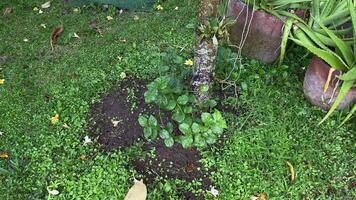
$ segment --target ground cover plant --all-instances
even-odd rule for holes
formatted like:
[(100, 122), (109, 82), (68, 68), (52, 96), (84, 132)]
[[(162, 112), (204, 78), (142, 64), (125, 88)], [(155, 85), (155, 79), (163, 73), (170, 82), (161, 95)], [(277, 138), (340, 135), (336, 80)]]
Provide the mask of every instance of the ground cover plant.
[[(336, 128), (343, 120), (344, 113), (336, 113), (322, 125), (317, 125), (326, 113), (306, 102), (302, 93), (303, 67), (307, 67), (310, 56), (304, 48), (296, 48), (288, 53), (282, 66), (276, 64), (266, 65), (256, 61), (239, 57), (222, 43), (217, 54), (216, 77), (213, 98), (219, 111), (226, 122), (227, 127), (214, 144), (204, 147), (184, 149), (181, 144), (175, 142), (172, 148), (167, 148), (163, 140), (146, 140), (138, 119), (140, 114), (148, 116), (153, 115), (160, 122), (160, 111), (155, 104), (146, 104), (144, 94), (149, 88), (145, 87), (166, 72), (162, 68), (166, 64), (167, 52), (176, 51), (174, 67), (190, 72), (198, 3), (192, 0), (158, 2), (154, 12), (124, 12), (120, 15), (114, 7), (106, 10), (100, 6), (70, 7), (60, 1), (53, 1), (49, 8), (40, 8), (44, 1), (6, 0), (0, 2), (0, 183), (0, 199), (123, 199), (135, 179), (143, 178), (148, 188), (148, 199), (239, 199), (262, 198), (265, 194), (268, 199), (355, 199), (355, 139), (356, 125), (354, 116), (341, 127)], [(137, 138), (123, 141), (117, 137), (127, 131), (119, 128), (128, 121), (136, 124)], [(52, 30), (61, 26), (65, 28), (55, 43), (53, 51), (50, 42)], [(174, 117), (162, 111), (161, 116), (165, 126)], [(111, 105), (122, 105), (117, 113)], [(176, 151), (182, 160), (174, 162)], [(184, 103), (186, 98), (182, 96), (179, 102)], [(187, 85), (188, 80), (183, 80), (182, 85)]]

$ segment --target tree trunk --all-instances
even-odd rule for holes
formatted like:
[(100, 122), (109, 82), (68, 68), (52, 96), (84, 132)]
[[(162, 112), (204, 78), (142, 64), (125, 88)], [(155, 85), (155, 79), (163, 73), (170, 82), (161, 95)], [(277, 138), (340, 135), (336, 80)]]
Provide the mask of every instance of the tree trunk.
[[(213, 38), (203, 38), (198, 31), (197, 34), (197, 40), (195, 46), (195, 53), (193, 71), (193, 76), (191, 84), (191, 87), (194, 93), (197, 98), (198, 103), (203, 101), (209, 99), (210, 95), (209, 91), (212, 87), (213, 78), (214, 76), (215, 62), (217, 51), (217, 45), (213, 43)], [(208, 26), (209, 24), (208, 19), (211, 17), (217, 17), (217, 9), (218, 5), (223, 1), (221, 0), (200, 0), (199, 9), (199, 15), (198, 17), (200, 25)]]

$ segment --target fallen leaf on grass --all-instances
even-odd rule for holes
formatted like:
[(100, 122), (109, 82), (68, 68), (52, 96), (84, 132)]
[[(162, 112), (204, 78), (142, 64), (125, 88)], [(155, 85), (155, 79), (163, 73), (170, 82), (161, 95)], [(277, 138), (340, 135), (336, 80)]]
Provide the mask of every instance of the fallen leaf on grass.
[(125, 200), (146, 200), (147, 196), (147, 190), (146, 186), (143, 182), (143, 180), (139, 180), (141, 181), (136, 182), (129, 190), (127, 194), (124, 199)]
[(88, 137), (90, 136), (85, 136), (84, 141), (84, 145), (91, 143), (92, 143), (92, 140)]
[(106, 17), (108, 21), (114, 20), (113, 19), (113, 17), (112, 16), (108, 16)]
[(52, 51), (54, 51), (54, 46), (58, 38), (64, 30), (63, 26), (62, 26), (55, 28), (52, 32), (50, 40)]
[(48, 190), (48, 193), (51, 195), (55, 196), (59, 194), (59, 191), (54, 189), (55, 190)]
[(11, 13), (12, 12), (12, 8), (8, 7), (4, 9), (3, 15), (5, 16)]
[(116, 120), (112, 119), (111, 121), (114, 127), (118, 127), (116, 126), (122, 121), (120, 120)]
[(51, 2), (49, 1), (41, 5), (41, 8), (45, 9), (50, 7), (51, 6)]
[(46, 24), (42, 24), (44, 23), (40, 24), (41, 27), (46, 28)]
[(267, 200), (266, 192), (265, 194), (264, 192), (255, 196), (251, 196), (250, 199), (251, 200)]
[(73, 11), (74, 12), (79, 12), (79, 9), (78, 8), (74, 8)]
[(78, 158), (81, 160), (86, 160), (86, 155), (82, 155)]
[(43, 12), (40, 8), (39, 13), (40, 14), (44, 13)]
[(65, 123), (63, 123), (62, 126), (64, 128), (69, 129), (70, 127)]
[(3, 85), (5, 83), (5, 79), (0, 79), (0, 85)]
[(51, 123), (54, 125), (58, 123), (59, 119), (59, 115), (57, 113), (55, 116), (51, 117)]
[(219, 195), (219, 191), (215, 189), (214, 185), (213, 187), (211, 187), (210, 191), (207, 191), (210, 193), (215, 197)]
[(8, 153), (4, 152), (0, 152), (0, 158), (4, 159), (8, 159), (9, 157)]
[(30, 41), (26, 38), (24, 38), (23, 40), (24, 42), (28, 42)]
[(133, 19), (136, 21), (139, 20), (139, 16), (135, 15), (134, 15)]
[(39, 10), (36, 6), (35, 8), (34, 6), (33, 11), (39, 11)]
[(288, 161), (286, 161), (287, 164), (290, 172), (291, 174), (291, 182), (293, 183), (295, 180), (295, 171), (293, 165)]

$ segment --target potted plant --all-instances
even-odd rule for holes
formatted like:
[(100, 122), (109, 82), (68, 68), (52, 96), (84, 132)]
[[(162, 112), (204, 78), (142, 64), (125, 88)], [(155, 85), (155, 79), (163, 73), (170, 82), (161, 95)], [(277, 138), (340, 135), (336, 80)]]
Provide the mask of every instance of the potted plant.
[(296, 16), (303, 17), (308, 6), (311, 0), (286, 0), (282, 1), (278, 0), (263, 0), (259, 1), (237, 0), (229, 0), (227, 16), (235, 19), (235, 24), (230, 29), (230, 42), (234, 45), (234, 49), (240, 54), (263, 61), (267, 63), (271, 63), (279, 57), (280, 53), (280, 48), (282, 44), (283, 27), (285, 26), (285, 22), (287, 18), (283, 16), (296, 10)]
[[(293, 31), (291, 39), (297, 44), (306, 48), (315, 55), (313, 58), (310, 66), (306, 73), (304, 81), (304, 92), (306, 97), (311, 103), (329, 111), (320, 123), (324, 122), (335, 110), (344, 108), (348, 106), (352, 107), (345, 119), (342, 123), (346, 122), (356, 110), (356, 36), (356, 19), (355, 8), (356, 4), (349, 0), (344, 0), (336, 2), (332, 1), (327, 1), (322, 4), (314, 4), (312, 10), (310, 19), (307, 24), (300, 20), (293, 24)], [(350, 27), (344, 27), (343, 25), (350, 20), (353, 25)], [(349, 35), (353, 35), (351, 39)]]

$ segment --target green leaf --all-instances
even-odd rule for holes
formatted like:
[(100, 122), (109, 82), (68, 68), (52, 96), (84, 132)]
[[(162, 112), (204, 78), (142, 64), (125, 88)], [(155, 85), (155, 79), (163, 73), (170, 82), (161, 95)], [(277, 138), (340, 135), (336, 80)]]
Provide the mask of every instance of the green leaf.
[(353, 68), (346, 73), (338, 77), (340, 79), (344, 81), (349, 81), (356, 80), (356, 66), (353, 67)]
[(221, 111), (215, 110), (213, 114), (213, 119), (217, 121), (222, 119), (222, 116), (220, 112)]
[(181, 95), (183, 96), (179, 96), (177, 100), (178, 104), (184, 105), (187, 104), (187, 103), (189, 99), (187, 95)]
[(173, 125), (173, 124), (169, 122), (170, 123), (167, 123), (166, 129), (169, 133), (173, 133), (174, 130)]
[(178, 122), (179, 123), (183, 122), (185, 118), (185, 114), (179, 110), (175, 110), (175, 111), (172, 116), (172, 119)]
[(293, 18), (288, 18), (284, 25), (282, 38), (280, 54), (279, 62), (279, 66), (281, 66), (283, 62), (285, 56), (286, 48), (288, 40), (292, 27), (294, 20)]
[(144, 129), (144, 136), (147, 140), (148, 139), (152, 136), (152, 128), (147, 127), (145, 128)]
[(199, 133), (200, 131), (200, 125), (194, 122), (195, 123), (193, 123), (191, 128), (192, 128), (193, 133)]
[(138, 121), (140, 125), (140, 126), (145, 127), (148, 125), (148, 121), (147, 118), (141, 115), (140, 115), (138, 119)]
[(184, 107), (183, 111), (184, 109), (184, 113), (188, 113), (186, 114), (192, 113), (192, 109), (193, 111), (192, 106), (187, 106), (185, 107)]
[(194, 145), (198, 147), (202, 147), (206, 146), (206, 142), (205, 142), (203, 137), (199, 134), (195, 134), (197, 135), (194, 135)]
[(169, 71), (170, 67), (169, 69), (169, 66), (168, 66), (164, 65), (166, 66), (162, 66), (159, 68), (159, 72), (162, 73), (167, 73), (165, 72)]
[(216, 138), (209, 136), (208, 136), (206, 140), (206, 141), (208, 144), (212, 144), (216, 143)]
[(319, 124), (319, 125), (323, 123), (325, 120), (329, 118), (331, 114), (335, 111), (344, 98), (352, 87), (354, 83), (354, 81), (344, 81), (340, 89), (339, 95), (337, 97), (335, 101), (325, 117), (323, 118)]
[(341, 39), (339, 38), (332, 32), (326, 27), (323, 24), (319, 23), (320, 27), (326, 32), (336, 45), (337, 47), (340, 51), (343, 56), (343, 57), (348, 65), (350, 66), (354, 63), (355, 59), (351, 48)]
[(159, 133), (159, 134), (162, 139), (166, 139), (171, 137), (170, 133), (166, 130), (164, 129), (162, 129)]
[(179, 125), (179, 129), (182, 133), (187, 134), (190, 132), (190, 128), (189, 124), (185, 123), (183, 123)]
[(356, 111), (356, 104), (354, 104), (354, 105), (346, 117), (340, 125), (341, 126), (347, 122)]
[(353, 30), (353, 37), (354, 41), (353, 48), (354, 57), (356, 58), (356, 21), (355, 4), (356, 4), (354, 0), (354, 5), (352, 4), (352, 0), (348, 0), (348, 6), (351, 18)]
[(213, 133), (218, 134), (219, 134), (219, 135), (223, 133), (223, 128), (219, 126), (214, 126), (212, 129)]
[(158, 91), (156, 90), (149, 90), (144, 93), (144, 98), (146, 103), (151, 103), (155, 101), (156, 101), (157, 95), (158, 95)]
[(332, 52), (320, 49), (320, 48), (313, 46), (315, 45), (310, 45), (299, 40), (292, 38), (290, 39), (292, 40), (299, 45), (304, 47), (306, 48), (314, 54), (321, 58), (331, 66), (332, 68), (340, 70), (344, 70), (347, 69), (347, 65), (343, 63), (342, 59), (339, 57), (333, 54)]
[(169, 100), (168, 104), (166, 105), (165, 109), (170, 110), (174, 110), (174, 109), (176, 106), (176, 101), (173, 100)]
[(164, 142), (167, 147), (172, 147), (174, 144), (174, 139), (171, 137), (170, 137), (166, 139), (165, 138)]
[(181, 143), (183, 147), (184, 148), (188, 148), (192, 146), (193, 140), (192, 136), (190, 135), (185, 135), (187, 136), (182, 136), (181, 139)]
[(209, 86), (205, 84), (201, 85), (200, 84), (198, 91), (199, 89), (199, 92), (203, 93), (208, 92), (209, 88)]
[(215, 100), (211, 99), (209, 100), (207, 101), (209, 102), (207, 102), (210, 108), (214, 108), (217, 104), (217, 102)]
[(156, 129), (152, 129), (152, 134), (151, 138), (154, 140), (157, 138), (158, 134), (158, 130)]
[(152, 115), (151, 114), (148, 120), (149, 125), (153, 126), (157, 126), (158, 124), (157, 119)]
[(207, 124), (211, 121), (211, 117), (212, 118), (210, 113), (203, 112), (201, 115), (201, 119), (203, 123), (204, 122), (206, 124)]

